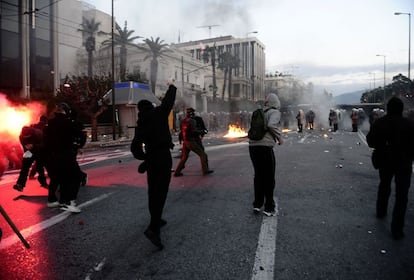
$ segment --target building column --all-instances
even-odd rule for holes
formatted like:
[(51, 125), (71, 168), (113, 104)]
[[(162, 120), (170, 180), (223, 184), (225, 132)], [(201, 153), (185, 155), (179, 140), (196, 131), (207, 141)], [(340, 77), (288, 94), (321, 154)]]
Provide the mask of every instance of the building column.
[(208, 94), (204, 93), (200, 96), (202, 96), (203, 109), (202, 110), (203, 113), (207, 113), (208, 111), (207, 104), (208, 106), (207, 99), (207, 95)]

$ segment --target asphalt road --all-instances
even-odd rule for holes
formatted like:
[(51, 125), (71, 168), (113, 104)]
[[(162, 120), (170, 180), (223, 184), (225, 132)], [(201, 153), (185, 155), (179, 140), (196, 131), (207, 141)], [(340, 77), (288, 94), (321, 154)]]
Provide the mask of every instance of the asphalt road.
[[(172, 178), (164, 216), (168, 222), (161, 236), (166, 249), (159, 251), (142, 235), (149, 221), (145, 176), (136, 172), (138, 162), (132, 158), (127, 145), (86, 151), (79, 159), (89, 176), (88, 185), (80, 190), (78, 201), (83, 212), (79, 214), (68, 214), (56, 209), (46, 209), (46, 190), (38, 186), (37, 181), (30, 181), (22, 194), (12, 189), (16, 174), (8, 174), (1, 179), (0, 184), (2, 206), (30, 244), (30, 249), (25, 248), (1, 216), (0, 223), (4, 233), (0, 246), (0, 279), (402, 279), (412, 279), (414, 274), (414, 223), (413, 192), (410, 193), (404, 241), (393, 241), (389, 231), (390, 218), (380, 221), (375, 218), (375, 200), (378, 177), (370, 162), (370, 152), (361, 133), (317, 131), (301, 133), (292, 132), (285, 134), (285, 144), (276, 147), (277, 168), (275, 197), (278, 205), (278, 216), (270, 218), (252, 214), (252, 191), (253, 172), (245, 139), (233, 140), (211, 137), (204, 139), (213, 175), (201, 176), (200, 161), (192, 153), (180, 178)], [(178, 156), (177, 146), (172, 155)], [(174, 167), (179, 159), (174, 156)]]

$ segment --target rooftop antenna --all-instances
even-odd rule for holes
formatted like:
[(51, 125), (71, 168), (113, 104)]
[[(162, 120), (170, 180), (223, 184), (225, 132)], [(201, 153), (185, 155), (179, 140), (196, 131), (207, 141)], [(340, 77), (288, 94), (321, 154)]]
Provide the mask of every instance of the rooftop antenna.
[(219, 25), (206, 25), (204, 26), (197, 26), (197, 28), (208, 28), (209, 30), (209, 38), (211, 38), (211, 28), (214, 27), (221, 26)]

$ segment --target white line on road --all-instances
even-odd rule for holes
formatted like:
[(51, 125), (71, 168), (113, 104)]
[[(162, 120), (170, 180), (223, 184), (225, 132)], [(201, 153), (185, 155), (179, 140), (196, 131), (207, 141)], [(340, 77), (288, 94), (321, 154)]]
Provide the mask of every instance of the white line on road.
[[(22, 230), (21, 229), (21, 233), (26, 239), (30, 236), (34, 234), (50, 227), (64, 220), (72, 214), (69, 212), (63, 212), (39, 223)], [(0, 250), (11, 246), (21, 240), (15, 234), (11, 236), (3, 239), (0, 244)], [(79, 205), (77, 206), (81, 209), (87, 207), (104, 199), (105, 199), (115, 192), (110, 193), (104, 194), (100, 196)]]
[(364, 134), (361, 130), (358, 130), (358, 135), (362, 142), (366, 145), (368, 145), (366, 140), (366, 136)]
[(222, 144), (224, 145), (211, 146), (205, 147), (205, 150), (208, 151), (216, 150), (230, 147), (239, 146), (244, 146), (250, 144), (247, 142), (238, 142), (240, 143)]
[(274, 279), (274, 270), (276, 247), (277, 226), (278, 206), (278, 202), (275, 198), (275, 207), (276, 215), (273, 217), (264, 217), (262, 223), (255, 257), (255, 261), (252, 274), (252, 280), (265, 280)]

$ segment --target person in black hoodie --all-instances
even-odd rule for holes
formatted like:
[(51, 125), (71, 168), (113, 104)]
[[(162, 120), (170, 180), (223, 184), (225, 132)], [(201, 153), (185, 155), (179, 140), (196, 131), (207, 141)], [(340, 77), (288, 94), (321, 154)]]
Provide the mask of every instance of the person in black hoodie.
[(374, 148), (379, 160), (373, 160), (374, 166), (379, 169), (379, 175), (380, 181), (377, 194), (376, 211), (377, 218), (382, 219), (386, 217), (389, 198), (391, 191), (391, 183), (394, 176), (395, 178), (395, 201), (392, 218), (391, 229), (394, 239), (400, 239), (404, 237), (403, 230), (412, 170), (412, 165), (414, 157), (414, 123), (410, 120), (402, 116), (404, 104), (398, 97), (392, 97), (387, 104), (387, 115), (378, 119), (371, 125), (370, 130), (366, 137), (369, 147)]
[[(70, 116), (71, 110), (68, 104), (62, 102), (57, 105), (54, 118), (50, 119), (44, 130), (44, 141), (46, 153), (46, 165), (50, 179), (48, 199), (48, 207), (60, 207), (61, 210), (77, 213), (82, 212), (76, 205), (76, 197), (80, 182), (79, 179), (79, 167), (76, 161), (76, 157), (73, 156), (74, 152), (73, 139), (75, 138), (76, 132)], [(55, 195), (56, 190), (59, 185), (59, 202)]]
[[(131, 144), (131, 151), (135, 158), (145, 161), (139, 167), (139, 173), (147, 172), (148, 194), (148, 205), (151, 218), (150, 224), (144, 233), (147, 238), (162, 251), (163, 245), (160, 238), (160, 227), (166, 224), (166, 221), (162, 219), (163, 210), (166, 200), (171, 178), (172, 157), (170, 151), (173, 147), (172, 139), (168, 122), (168, 117), (174, 105), (177, 89), (170, 80), (167, 84), (169, 87), (160, 105), (155, 108), (149, 100), (142, 100), (138, 102), (138, 119), (134, 137)], [(142, 146), (145, 145), (145, 150)]]
[(47, 123), (47, 116), (42, 116), (39, 122), (30, 126), (24, 126), (21, 131), (21, 134), (19, 135), (19, 139), (25, 153), (24, 153), (22, 162), (22, 166), (16, 183), (12, 188), (18, 191), (23, 191), (26, 184), (30, 168), (35, 161), (36, 163), (36, 171), (39, 173), (38, 180), (41, 185), (42, 186), (47, 188), (48, 186), (46, 179), (44, 167), (44, 155), (43, 134), (43, 130)]

